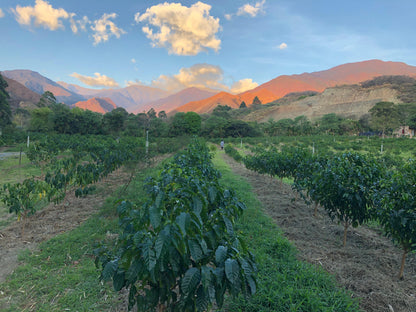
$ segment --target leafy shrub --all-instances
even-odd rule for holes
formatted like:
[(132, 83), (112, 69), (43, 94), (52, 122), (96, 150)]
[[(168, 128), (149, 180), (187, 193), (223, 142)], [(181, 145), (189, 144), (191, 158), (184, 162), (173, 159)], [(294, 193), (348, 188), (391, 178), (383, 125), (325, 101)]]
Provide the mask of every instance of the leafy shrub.
[(233, 191), (223, 188), (218, 181), (220, 174), (213, 168), (207, 147), (195, 140), (186, 150), (176, 156), (173, 162), (167, 164), (156, 179), (149, 179), (146, 189), (150, 199), (141, 207), (137, 207), (133, 202), (124, 201), (116, 208), (119, 214), (122, 231), (115, 252), (109, 253), (104, 246), (96, 251), (96, 264), (102, 263), (101, 279), (112, 279), (115, 291), (119, 291), (124, 287), (129, 289), (129, 309), (137, 304), (139, 311), (152, 311), (157, 308), (172, 311), (208, 311), (214, 302), (221, 308), (226, 290), (233, 296), (242, 293), (247, 296), (254, 293), (256, 289), (256, 268), (253, 257), (246, 247), (245, 243), (234, 230), (234, 222), (246, 207), (236, 197)]
[(238, 162), (241, 162), (243, 158), (243, 157), (232, 145), (228, 144), (225, 147), (225, 152), (235, 160)]

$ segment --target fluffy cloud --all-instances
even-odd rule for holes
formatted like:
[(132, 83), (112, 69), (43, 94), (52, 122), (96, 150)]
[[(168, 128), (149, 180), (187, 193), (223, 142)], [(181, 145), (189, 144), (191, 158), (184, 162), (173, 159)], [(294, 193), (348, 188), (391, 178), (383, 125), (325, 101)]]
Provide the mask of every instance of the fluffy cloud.
[(255, 5), (246, 4), (240, 7), (235, 14), (226, 14), (224, 15), (225, 19), (230, 20), (231, 20), (234, 15), (241, 16), (248, 15), (246, 16), (255, 17), (261, 12), (265, 13), (264, 12), (264, 5), (266, 1), (267, 0), (263, 0), (258, 2), (257, 1)]
[(281, 50), (283, 50), (287, 48), (287, 44), (285, 43), (281, 43), (278, 48)]
[[(233, 93), (240, 93), (254, 88), (259, 85), (251, 79), (243, 79), (234, 83), (231, 88), (223, 83), (224, 75), (223, 70), (218, 66), (207, 64), (203, 64), (196, 64), (188, 68), (181, 68), (178, 74), (169, 76), (167, 75), (162, 75), (157, 79), (152, 81), (152, 86), (166, 90), (170, 92), (177, 92), (186, 88), (195, 87), (202, 89), (212, 89), (230, 92)], [(135, 83), (142, 84), (136, 81)], [(130, 84), (135, 82), (129, 82)]]
[(125, 81), (125, 83), (126, 87), (133, 86), (145, 86), (146, 84), (141, 81), (137, 79), (135, 80), (131, 80)]
[(122, 29), (117, 27), (115, 23), (108, 19), (113, 19), (117, 17), (117, 13), (105, 14), (99, 19), (94, 21), (91, 28), (94, 32), (93, 36), (94, 40), (94, 46), (101, 42), (105, 42), (109, 40), (109, 37), (113, 35), (120, 39), (121, 34), (127, 33)]
[[(24, 7), (17, 5), (16, 9), (12, 9), (18, 23), (24, 25), (31, 25), (33, 21), (34, 26), (39, 27), (43, 26), (45, 28), (52, 30), (64, 29), (63, 20), (69, 20), (71, 30), (75, 35), (80, 31), (86, 32), (88, 29), (88, 25), (93, 32), (94, 46), (101, 42), (107, 42), (111, 36), (119, 37), (126, 32), (117, 26), (114, 22), (110, 20), (116, 18), (116, 13), (104, 14), (101, 18), (91, 22), (87, 16), (80, 19), (75, 19), (76, 14), (67, 11), (61, 8), (57, 9), (53, 8), (46, 0), (36, 0), (34, 7), (28, 6)], [(2, 13), (0, 8), (0, 18)]]
[(183, 6), (179, 3), (166, 3), (156, 5), (148, 8), (144, 14), (136, 13), (135, 16), (136, 23), (147, 22), (146, 26), (142, 27), (142, 30), (151, 41), (153, 46), (166, 47), (171, 54), (184, 55), (195, 55), (208, 49), (219, 50), (221, 42), (215, 35), (220, 29), (219, 19), (209, 15), (211, 6), (202, 2), (198, 2), (189, 7)]
[(223, 78), (223, 73), (222, 69), (218, 66), (207, 64), (197, 64), (187, 68), (181, 68), (178, 74), (172, 76), (162, 75), (156, 80), (152, 81), (152, 86), (164, 89), (171, 92), (176, 92), (189, 87), (205, 88), (224, 90), (229, 88), (221, 82)]
[(131, 63), (135, 64), (136, 63), (136, 59), (134, 58), (132, 58), (131, 61)]
[(248, 15), (252, 17), (256, 17), (260, 12), (264, 12), (263, 7), (265, 3), (265, 0), (263, 0), (258, 2), (253, 6), (249, 4), (246, 4), (239, 8), (236, 14), (237, 16)]
[(55, 9), (46, 1), (40, 0), (36, 0), (36, 3), (34, 7), (28, 6), (24, 7), (17, 5), (15, 10), (13, 10), (16, 17), (17, 23), (25, 25), (31, 25), (33, 18), (34, 25), (38, 27), (42, 26), (45, 28), (52, 30), (56, 30), (60, 28), (64, 28), (62, 23), (62, 19), (66, 19), (70, 18), (71, 14), (61, 8)]
[(85, 16), (81, 19), (80, 20), (76, 20), (74, 19), (75, 15), (75, 13), (71, 13), (70, 18), (71, 29), (75, 34), (78, 33), (78, 30), (85, 31), (83, 32), (87, 31), (87, 25), (91, 23), (87, 16)]
[(4, 17), (4, 13), (0, 7), (0, 18)]
[(119, 84), (113, 79), (104, 75), (102, 75), (99, 73), (94, 73), (95, 77), (88, 76), (84, 76), (74, 72), (74, 73), (69, 76), (71, 76), (76, 78), (83, 83), (89, 86), (98, 87), (119, 87)]
[(233, 84), (231, 88), (231, 92), (237, 94), (253, 89), (257, 87), (258, 85), (258, 83), (252, 81), (252, 79), (243, 79), (239, 81), (238, 81)]

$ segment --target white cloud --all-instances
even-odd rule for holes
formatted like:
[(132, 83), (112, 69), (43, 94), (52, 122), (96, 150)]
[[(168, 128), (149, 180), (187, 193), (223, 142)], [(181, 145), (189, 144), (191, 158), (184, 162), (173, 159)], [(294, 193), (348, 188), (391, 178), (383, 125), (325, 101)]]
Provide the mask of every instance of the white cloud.
[(75, 13), (71, 13), (70, 18), (71, 29), (73, 33), (77, 34), (79, 30), (84, 31), (84, 32), (87, 31), (87, 25), (92, 23), (91, 22), (86, 15), (82, 19), (78, 20), (76, 20), (73, 18), (77, 15)]
[(231, 92), (237, 94), (253, 89), (257, 87), (258, 85), (258, 83), (252, 81), (252, 79), (250, 79), (246, 78), (238, 81), (233, 84), (231, 88)]
[(131, 61), (131, 63), (135, 64), (136, 62), (135, 58), (132, 58)]
[(207, 64), (196, 64), (188, 68), (181, 68), (178, 74), (172, 76), (162, 75), (157, 79), (152, 82), (152, 86), (164, 89), (171, 92), (176, 92), (189, 87), (195, 87), (204, 89), (208, 88), (211, 89), (228, 90), (229, 88), (222, 83), (223, 77), (223, 70), (218, 66)]
[(98, 87), (119, 87), (119, 84), (112, 78), (106, 76), (99, 73), (94, 73), (95, 77), (81, 75), (77, 73), (73, 72), (75, 73), (69, 75), (76, 78), (83, 83), (89, 86)]
[(217, 52), (220, 48), (221, 40), (215, 37), (220, 28), (219, 19), (209, 15), (211, 6), (202, 2), (198, 2), (189, 7), (183, 6), (179, 3), (166, 3), (156, 5), (149, 8), (141, 15), (136, 12), (135, 17), (136, 23), (147, 22), (146, 26), (142, 27), (142, 30), (151, 41), (153, 46), (166, 47), (171, 54), (184, 55), (195, 55), (210, 48)]
[(0, 18), (4, 17), (4, 13), (0, 7)]
[(138, 85), (139, 86), (143, 86), (145, 85), (142, 81), (135, 79), (137, 80), (132, 81), (134, 80), (125, 81), (125, 84), (127, 87), (132, 86)]
[[(195, 87), (202, 89), (211, 89), (225, 91), (233, 93), (240, 93), (254, 88), (259, 85), (251, 79), (243, 79), (234, 83), (231, 88), (224, 83), (224, 74), (221, 67), (204, 63), (202, 64), (196, 64), (187, 68), (181, 68), (178, 74), (174, 75), (162, 75), (157, 79), (152, 81), (151, 85), (154, 87), (163, 89), (172, 92), (177, 92), (186, 88)], [(135, 82), (140, 84), (140, 82)]]
[(232, 14), (226, 14), (224, 15), (225, 19), (230, 20), (232, 19)]
[(15, 10), (12, 9), (16, 17), (17, 23), (25, 25), (31, 25), (33, 18), (34, 25), (38, 27), (44, 26), (42, 27), (52, 30), (56, 30), (60, 28), (64, 28), (62, 23), (62, 19), (66, 19), (70, 18), (70, 13), (61, 8), (55, 9), (46, 1), (40, 0), (36, 0), (36, 3), (34, 7), (28, 6), (24, 7), (17, 5)]
[(283, 50), (287, 48), (287, 44), (286, 43), (282, 43), (277, 47), (281, 50)]
[(254, 6), (249, 4), (246, 4), (239, 8), (236, 14), (238, 16), (249, 15), (247, 16), (256, 17), (260, 12), (264, 12), (264, 8), (265, 0), (261, 0), (263, 1), (256, 2), (256, 3)]
[(137, 12), (136, 14), (135, 12), (134, 19), (137, 24), (140, 23), (140, 16), (141, 16), (140, 12)]
[(109, 37), (113, 35), (120, 39), (121, 34), (127, 33), (122, 29), (117, 27), (115, 23), (108, 19), (113, 19), (117, 17), (116, 13), (109, 14), (105, 13), (100, 19), (93, 21), (91, 28), (94, 32), (93, 36), (94, 40), (94, 46), (101, 42), (105, 42), (109, 40)]

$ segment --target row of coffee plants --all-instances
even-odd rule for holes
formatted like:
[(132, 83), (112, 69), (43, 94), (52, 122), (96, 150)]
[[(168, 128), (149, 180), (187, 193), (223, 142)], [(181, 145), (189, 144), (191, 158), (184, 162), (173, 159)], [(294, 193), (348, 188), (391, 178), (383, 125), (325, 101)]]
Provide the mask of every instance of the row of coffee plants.
[(399, 277), (403, 278), (404, 263), (408, 253), (416, 250), (416, 190), (414, 186), (416, 182), (416, 163), (411, 160), (394, 163), (394, 166), (388, 166), (377, 157), (350, 152), (341, 154), (317, 155), (312, 153), (309, 149), (293, 148), (282, 148), (280, 152), (275, 148), (259, 150), (254, 156), (245, 156), (244, 161), (247, 168), (263, 174), (267, 174), (279, 178), (289, 177), (293, 179), (293, 187), (305, 199), (308, 204), (315, 202), (315, 214), (318, 203), (324, 208), (332, 220), (336, 220), (344, 225), (344, 236), (343, 243), (345, 247), (349, 225), (354, 227), (375, 219), (382, 225), (385, 232), (403, 249), (402, 262)]
[[(284, 136), (268, 137), (246, 138), (242, 139), (245, 145), (267, 147), (273, 146), (278, 147), (282, 145), (304, 148), (314, 149), (316, 153), (325, 154), (332, 152), (353, 152), (368, 153), (374, 155), (378, 153), (394, 158), (397, 156), (404, 155), (408, 157), (415, 157), (416, 141), (408, 138), (382, 138), (375, 136), (371, 137), (353, 136), (313, 135), (315, 136)], [(237, 146), (241, 144), (241, 138), (227, 138), (227, 143), (231, 143)]]
[[(44, 177), (31, 177), (14, 184), (9, 183), (2, 186), (0, 197), (12, 213), (16, 213), (19, 219), (34, 213), (42, 201), (58, 203), (63, 202), (68, 190), (75, 189), (75, 196), (81, 197), (86, 195), (95, 189), (94, 184), (115, 170), (128, 162), (135, 163), (141, 162), (156, 153), (146, 153), (144, 139), (124, 137), (116, 140), (107, 136), (81, 136), (59, 135), (47, 135), (32, 143), (26, 154), (31, 162), (41, 167)], [(21, 231), (23, 236), (24, 224)]]
[(114, 290), (129, 289), (129, 310), (137, 304), (138, 311), (209, 311), (215, 305), (221, 308), (226, 293), (236, 296), (240, 293), (248, 296), (256, 292), (256, 268), (253, 256), (248, 250), (245, 243), (234, 229), (235, 221), (245, 208), (232, 190), (224, 188), (219, 182), (220, 173), (213, 168), (208, 148), (201, 142), (194, 140), (186, 150), (175, 156), (174, 160), (164, 166), (157, 177), (149, 179), (145, 188), (148, 194), (148, 200), (142, 205), (123, 200), (118, 207), (119, 223), (122, 231), (113, 251), (104, 245), (96, 250), (96, 263), (102, 267), (101, 279), (113, 281)]

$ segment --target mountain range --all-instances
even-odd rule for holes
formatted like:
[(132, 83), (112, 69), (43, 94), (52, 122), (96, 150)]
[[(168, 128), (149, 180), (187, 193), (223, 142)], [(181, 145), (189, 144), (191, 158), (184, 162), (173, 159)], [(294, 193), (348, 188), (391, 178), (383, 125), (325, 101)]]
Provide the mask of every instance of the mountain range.
[(322, 92), (327, 88), (342, 85), (356, 84), (360, 82), (384, 75), (404, 75), (416, 77), (416, 67), (399, 62), (386, 62), (379, 60), (370, 60), (361, 62), (344, 64), (327, 70), (310, 73), (305, 73), (297, 75), (282, 75), (259, 86), (252, 90), (236, 95), (223, 92), (206, 99), (189, 103), (176, 109), (179, 111), (195, 111), (199, 113), (204, 113), (212, 111), (218, 104), (226, 105), (237, 109), (243, 100), (247, 105), (251, 104), (256, 95), (263, 104), (265, 104), (281, 98), (287, 94), (295, 92), (312, 91)]
[(11, 108), (14, 112), (18, 107), (25, 108), (36, 107), (35, 105), (40, 101), (41, 95), (29, 89), (20, 83), (12, 79), (5, 77), (3, 77), (9, 86), (6, 89), (10, 97), (9, 102)]
[(263, 104), (272, 102), (294, 92), (313, 91), (321, 93), (326, 89), (337, 86), (356, 84), (360, 82), (384, 75), (407, 75), (416, 78), (416, 67), (399, 62), (389, 62), (378, 60), (365, 61), (340, 65), (327, 70), (310, 73), (279, 76), (251, 90), (236, 95), (225, 92), (221, 92), (213, 90), (204, 90), (192, 87), (173, 94), (161, 89), (140, 85), (133, 85), (118, 89), (93, 89), (63, 82), (55, 82), (35, 72), (28, 70), (13, 70), (1, 71), (2, 75), (15, 81), (18, 85), (13, 82), (9, 83), (9, 92), (17, 94), (14, 86), (25, 87), (39, 95), (47, 91), (53, 92), (58, 101), (72, 106), (76, 106), (95, 111), (105, 112), (111, 110), (113, 106), (124, 107), (128, 112), (137, 113), (146, 111), (153, 107), (156, 111), (164, 111), (173, 113), (179, 111), (185, 112), (192, 111), (199, 113), (210, 113), (217, 105), (227, 105), (234, 108), (238, 108), (243, 100), (249, 107), (256, 96)]

